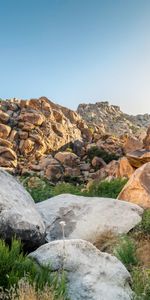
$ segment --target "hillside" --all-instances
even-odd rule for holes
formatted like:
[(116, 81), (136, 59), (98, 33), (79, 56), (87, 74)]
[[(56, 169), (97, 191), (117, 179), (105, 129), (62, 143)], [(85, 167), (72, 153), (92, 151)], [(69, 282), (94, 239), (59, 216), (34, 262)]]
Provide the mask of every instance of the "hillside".
[(48, 154), (59, 149), (63, 146), (68, 144), (74, 141), (88, 139), (89, 131), (87, 126), (80, 116), (75, 112), (59, 105), (55, 104), (45, 97), (38, 98), (40, 99), (21, 100), (11, 99), (13, 100), (0, 101), (0, 166), (11, 169), (18, 168), (21, 170), (24, 166), (28, 169), (28, 164), (33, 163), (37, 160), (44, 154)]
[(97, 102), (94, 104), (80, 104), (77, 109), (77, 113), (80, 114), (83, 119), (87, 122), (91, 124), (95, 124), (99, 126), (102, 126), (104, 131), (108, 133), (121, 135), (122, 134), (128, 133), (129, 134), (133, 134), (139, 136), (139, 134), (143, 132), (150, 124), (150, 114), (147, 114), (134, 116), (126, 114), (121, 111), (119, 106), (114, 105), (110, 105), (109, 102)]

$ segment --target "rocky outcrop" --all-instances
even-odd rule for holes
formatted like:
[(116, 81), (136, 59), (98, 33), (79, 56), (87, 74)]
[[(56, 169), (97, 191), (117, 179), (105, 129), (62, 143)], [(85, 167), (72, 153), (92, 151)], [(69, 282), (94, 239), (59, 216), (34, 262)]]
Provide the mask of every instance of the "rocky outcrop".
[(139, 168), (140, 167), (144, 164), (148, 162), (150, 162), (150, 150), (140, 149), (142, 150), (137, 150), (133, 152), (129, 153), (126, 154), (128, 155), (126, 155), (130, 164), (135, 168)]
[(108, 164), (102, 168), (101, 168), (96, 172), (91, 175), (92, 179), (100, 181), (101, 180), (103, 180), (107, 178), (111, 179), (120, 178), (127, 178), (129, 179), (134, 172), (135, 170), (131, 165), (126, 157), (123, 157), (117, 161), (115, 160), (113, 160)]
[(28, 248), (36, 247), (42, 244), (45, 239), (45, 227), (40, 215), (37, 210), (33, 200), (29, 193), (25, 190), (23, 186), (16, 181), (14, 177), (10, 175), (4, 170), (0, 169), (0, 237), (8, 241), (9, 241), (14, 237), (18, 238), (22, 240), (24, 244), (28, 246)]
[(90, 125), (95, 124), (101, 128), (103, 128), (103, 132), (119, 135), (127, 133), (127, 134), (131, 135), (131, 134), (139, 136), (148, 127), (150, 123), (150, 115), (148, 114), (143, 115), (131, 116), (126, 114), (121, 111), (119, 106), (113, 105), (109, 105), (109, 102), (105, 101), (106, 102), (97, 102), (93, 104), (80, 104), (78, 107), (77, 111), (87, 123), (92, 124)]
[(1, 155), (0, 166), (12, 170), (14, 169), (21, 173), (23, 169), (30, 170), (31, 163), (36, 164), (43, 155), (57, 150), (71, 142), (78, 140), (84, 140), (84, 138), (88, 141), (91, 134), (86, 124), (78, 114), (68, 109), (55, 104), (44, 97), (38, 99), (22, 100), (13, 99), (9, 101), (0, 101), (0, 147)]
[(51, 271), (58, 271), (63, 269), (65, 271), (67, 278), (68, 295), (70, 299), (75, 300), (92, 300), (131, 300), (133, 295), (130, 287), (130, 283), (131, 279), (129, 273), (124, 266), (118, 259), (111, 255), (106, 253), (101, 252), (88, 242), (81, 240), (66, 240), (64, 241), (57, 241), (49, 243), (40, 247), (34, 252), (30, 254), (30, 257), (36, 261), (40, 266), (50, 266)]
[(47, 239), (49, 241), (62, 238), (62, 233), (59, 221), (66, 221), (65, 233), (65, 237), (70, 238), (79, 238), (91, 241), (95, 235), (99, 234), (108, 229), (117, 233), (126, 233), (139, 223), (141, 219), (142, 209), (136, 205), (130, 204), (127, 202), (104, 198), (93, 197), (89, 197), (77, 196), (69, 194), (63, 194), (58, 196), (57, 196), (36, 204), (37, 209), (41, 215), (46, 227)]
[(119, 199), (131, 202), (139, 205), (144, 208), (150, 208), (150, 162), (145, 164), (136, 170), (122, 190), (119, 195), (118, 198)]

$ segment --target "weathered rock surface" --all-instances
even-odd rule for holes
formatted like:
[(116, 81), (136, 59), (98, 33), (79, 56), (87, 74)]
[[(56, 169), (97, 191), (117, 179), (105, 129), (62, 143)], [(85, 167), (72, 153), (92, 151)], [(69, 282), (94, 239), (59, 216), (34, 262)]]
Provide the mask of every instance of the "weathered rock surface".
[(144, 164), (148, 162), (150, 162), (150, 150), (140, 149), (142, 150), (137, 150), (133, 152), (129, 153), (126, 154), (128, 155), (126, 155), (128, 159), (130, 164), (135, 168), (139, 168), (140, 167)]
[[(17, 168), (16, 165), (16, 158), (14, 163), (9, 160), (8, 165), (11, 165), (20, 174), (25, 167), (29, 171), (31, 164), (38, 164), (40, 158), (45, 154), (49, 154), (53, 151), (56, 151), (71, 142), (84, 140), (85, 137), (88, 141), (90, 131), (85, 123), (77, 113), (55, 104), (47, 99), (45, 96), (38, 99), (22, 100), (11, 99), (13, 100), (0, 101), (0, 139), (6, 142), (11, 142), (11, 149), (16, 153), (17, 159)], [(7, 162), (1, 159), (0, 164), (1, 167), (7, 167)]]
[(138, 150), (143, 148), (143, 144), (142, 140), (141, 140), (138, 138), (136, 138), (132, 136), (127, 136), (125, 139), (123, 146), (123, 151), (124, 149), (125, 154)]
[(126, 202), (113, 199), (93, 197), (89, 197), (77, 196), (69, 194), (61, 194), (63, 195), (56, 196), (40, 203), (36, 204), (37, 209), (41, 215), (46, 227), (47, 239), (49, 241), (62, 238), (62, 234), (59, 222), (64, 221), (66, 222), (65, 233), (66, 238), (79, 238), (84, 239), (89, 241), (95, 236), (108, 229), (114, 231), (118, 233), (126, 233), (139, 223), (141, 219), (141, 215), (143, 211), (139, 206)]
[(119, 106), (113, 105), (109, 105), (109, 102), (105, 101), (106, 102), (98, 102), (90, 104), (80, 104), (78, 107), (77, 111), (87, 123), (91, 124), (95, 124), (100, 127), (103, 127), (103, 133), (109, 133), (117, 135), (121, 135), (126, 133), (129, 134), (137, 135), (138, 136), (149, 126), (150, 122), (150, 116), (149, 114), (133, 116), (126, 114), (121, 111)]
[(36, 209), (36, 207), (30, 195), (24, 188), (21, 184), (18, 183), (14, 177), (10, 175), (4, 170), (0, 169), (0, 237), (6, 240), (11, 240), (15, 236), (23, 241), (29, 248), (36, 246), (41, 245), (45, 237), (45, 227), (40, 215)]
[(119, 195), (118, 198), (119, 199), (131, 202), (139, 205), (144, 208), (150, 208), (150, 162), (145, 164), (136, 170), (122, 190)]
[(130, 164), (127, 158), (125, 157), (123, 157), (117, 161), (114, 160), (109, 163), (109, 164), (97, 171), (98, 172), (93, 173), (92, 178), (96, 180), (103, 180), (108, 177), (113, 179), (116, 178), (130, 178), (133, 173), (134, 173), (134, 169)]
[(118, 259), (111, 255), (106, 253), (102, 253), (97, 249), (90, 243), (82, 240), (67, 240), (63, 241), (59, 241), (51, 242), (42, 246), (35, 251), (30, 254), (30, 255), (39, 265), (44, 266), (42, 265), (50, 266), (52, 271), (60, 270), (63, 268), (67, 275), (68, 292), (70, 299), (75, 300), (119, 300), (128, 300), (132, 299), (132, 292), (129, 285), (130, 283), (130, 275), (126, 269), (123, 265)]
[(147, 131), (147, 134), (143, 141), (144, 148), (147, 150), (150, 150), (150, 126)]

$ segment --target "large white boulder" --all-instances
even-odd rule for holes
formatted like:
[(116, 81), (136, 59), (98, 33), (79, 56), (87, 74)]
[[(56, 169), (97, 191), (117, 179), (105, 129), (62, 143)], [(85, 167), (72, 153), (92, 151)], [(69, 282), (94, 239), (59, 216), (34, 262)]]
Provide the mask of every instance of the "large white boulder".
[(0, 237), (6, 240), (10, 240), (14, 236), (21, 239), (29, 247), (41, 245), (45, 237), (45, 226), (32, 198), (28, 192), (24, 188), (16, 179), (5, 171), (0, 168)]
[(76, 239), (76, 240), (60, 240), (48, 243), (42, 246), (28, 256), (31, 257), (40, 265), (49, 266), (52, 271), (64, 270), (66, 272), (67, 280), (68, 293), (71, 300), (128, 300), (132, 299), (132, 292), (129, 285), (130, 281), (130, 275), (122, 263), (115, 257), (109, 254), (101, 252), (97, 249), (90, 243), (86, 241)]
[(107, 230), (110, 230), (121, 234), (126, 233), (132, 229), (136, 225), (141, 221), (141, 217), (143, 210), (137, 205), (122, 201), (114, 199), (93, 197), (89, 197), (77, 196), (69, 194), (61, 194), (63, 195), (56, 196), (45, 201), (35, 204), (44, 221), (46, 227), (47, 241), (50, 241), (62, 238), (62, 233), (60, 224), (60, 221), (66, 221), (65, 232), (65, 238), (76, 238), (83, 239), (91, 241), (93, 237)]

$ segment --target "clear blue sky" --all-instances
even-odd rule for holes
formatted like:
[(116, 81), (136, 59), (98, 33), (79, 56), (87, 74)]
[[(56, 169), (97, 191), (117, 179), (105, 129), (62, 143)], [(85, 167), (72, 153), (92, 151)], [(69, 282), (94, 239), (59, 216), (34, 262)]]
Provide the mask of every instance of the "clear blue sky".
[(0, 0), (0, 98), (7, 98), (13, 97), (24, 98), (39, 97), (44, 95), (59, 104), (75, 109), (79, 103), (86, 102), (86, 103), (104, 100), (109, 100), (113, 104), (120, 105), (123, 111), (134, 113), (150, 113), (150, 0)]

